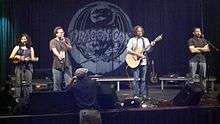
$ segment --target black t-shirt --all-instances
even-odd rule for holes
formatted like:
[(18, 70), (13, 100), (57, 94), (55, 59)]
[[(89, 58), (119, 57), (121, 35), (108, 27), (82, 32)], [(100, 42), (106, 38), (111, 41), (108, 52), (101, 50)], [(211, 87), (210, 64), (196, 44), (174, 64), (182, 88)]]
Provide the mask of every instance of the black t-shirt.
[[(207, 40), (203, 38), (192, 37), (194, 38), (190, 38), (188, 41), (188, 46), (194, 46), (195, 48), (198, 47), (205, 47), (203, 46), (207, 45)], [(204, 53), (191, 53), (189, 50), (189, 61), (192, 62), (206, 62), (205, 56)]]

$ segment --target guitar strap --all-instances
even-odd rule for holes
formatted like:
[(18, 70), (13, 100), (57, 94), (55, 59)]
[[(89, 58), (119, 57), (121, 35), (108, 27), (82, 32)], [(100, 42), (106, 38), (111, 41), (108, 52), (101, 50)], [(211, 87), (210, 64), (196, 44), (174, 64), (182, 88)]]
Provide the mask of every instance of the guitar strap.
[[(145, 45), (144, 38), (143, 37), (139, 38), (142, 40), (142, 49), (144, 50), (145, 49)], [(135, 46), (133, 50), (136, 50), (138, 47), (138, 38), (136, 38), (136, 42)], [(145, 55), (147, 57), (144, 59), (147, 59), (149, 57)], [(143, 59), (142, 59), (140, 63), (142, 63)], [(147, 60), (145, 60), (145, 61), (146, 61)]]
[(19, 48), (17, 52), (15, 53), (18, 55), (22, 55), (23, 53), (23, 51), (19, 45)]
[(145, 49), (145, 45), (144, 38), (142, 36), (141, 38), (143, 45), (143, 49)]
[[(143, 37), (139, 38), (142, 40), (143, 48), (144, 49), (145, 49), (145, 45), (144, 38)], [(136, 50), (138, 46), (138, 38), (136, 38), (137, 41), (135, 46), (133, 50)]]

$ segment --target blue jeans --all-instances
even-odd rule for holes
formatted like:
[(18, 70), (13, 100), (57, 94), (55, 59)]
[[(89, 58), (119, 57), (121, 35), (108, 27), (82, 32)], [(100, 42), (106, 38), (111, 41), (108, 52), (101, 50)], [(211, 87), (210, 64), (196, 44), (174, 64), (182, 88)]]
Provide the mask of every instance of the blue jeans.
[(190, 64), (190, 74), (192, 78), (192, 81), (189, 82), (194, 83), (195, 81), (197, 68), (199, 64), (199, 80), (201, 83), (205, 91), (206, 91), (206, 80), (205, 82), (206, 74), (206, 62), (202, 62), (190, 61), (189, 66)]
[[(53, 89), (55, 91), (60, 91), (64, 89), (70, 84), (72, 75), (72, 68), (70, 65), (67, 69), (66, 67), (62, 72), (62, 70), (58, 70), (53, 68), (52, 70), (53, 76), (53, 82), (54, 80)], [(62, 84), (64, 83), (64, 87), (62, 87)], [(63, 81), (64, 78), (64, 82)]]
[(198, 65), (199, 65), (199, 76), (202, 80), (203, 79), (206, 77), (206, 63), (204, 62), (192, 62), (188, 63), (190, 64), (190, 73), (192, 78), (195, 78), (196, 73)]
[[(133, 84), (134, 96), (142, 97), (144, 96), (148, 96), (148, 85), (146, 85), (147, 83), (146, 78), (147, 66), (145, 65), (139, 65), (137, 68), (133, 69), (133, 75), (134, 79)], [(138, 80), (139, 79), (141, 80)]]

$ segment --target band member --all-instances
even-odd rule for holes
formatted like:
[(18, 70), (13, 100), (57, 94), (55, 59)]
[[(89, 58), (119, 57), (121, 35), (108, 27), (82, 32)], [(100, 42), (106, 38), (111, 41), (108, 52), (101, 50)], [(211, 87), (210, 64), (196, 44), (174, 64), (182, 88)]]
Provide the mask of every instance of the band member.
[(133, 73), (134, 80), (133, 82), (134, 98), (144, 97), (144, 98), (148, 97), (148, 84), (146, 81), (147, 63), (147, 59), (143, 52), (146, 48), (150, 48), (148, 47), (155, 44), (152, 41), (152, 45), (149, 41), (148, 38), (144, 37), (143, 38), (144, 32), (144, 28), (138, 25), (136, 26), (135, 26), (133, 30), (135, 37), (130, 38), (127, 45), (127, 50), (128, 54), (132, 54), (138, 57), (139, 58), (141, 58), (141, 61), (137, 67), (132, 69)]
[(15, 64), (15, 74), (16, 78), (15, 91), (15, 97), (19, 97), (18, 98), (22, 97), (26, 98), (29, 94), (29, 92), (32, 92), (32, 83), (31, 85), (32, 80), (33, 66), (32, 62), (38, 61), (39, 58), (35, 56), (34, 50), (32, 46), (31, 38), (25, 33), (24, 33), (20, 35), (17, 40), (17, 44), (14, 48), (10, 55), (9, 59)]
[[(54, 32), (55, 38), (53, 38), (50, 42), (50, 50), (52, 51), (53, 55), (53, 65), (52, 69), (54, 85), (53, 86), (53, 90), (55, 91), (59, 91), (65, 89), (67, 85), (71, 82), (72, 70), (71, 63), (69, 57), (69, 52), (72, 48), (71, 43), (69, 38), (64, 37), (64, 31), (62, 27), (58, 26), (56, 28), (55, 26)], [(64, 78), (64, 87), (62, 87), (63, 80)]]
[(196, 27), (194, 28), (193, 29), (193, 37), (188, 40), (188, 44), (190, 53), (190, 57), (189, 62), (190, 72), (193, 79), (194, 79), (196, 74), (198, 64), (200, 69), (199, 71), (199, 75), (202, 82), (203, 81), (204, 86), (206, 87), (206, 83), (202, 80), (206, 78), (206, 59), (204, 55), (206, 53), (210, 51), (207, 41), (203, 36), (201, 29), (202, 28)]

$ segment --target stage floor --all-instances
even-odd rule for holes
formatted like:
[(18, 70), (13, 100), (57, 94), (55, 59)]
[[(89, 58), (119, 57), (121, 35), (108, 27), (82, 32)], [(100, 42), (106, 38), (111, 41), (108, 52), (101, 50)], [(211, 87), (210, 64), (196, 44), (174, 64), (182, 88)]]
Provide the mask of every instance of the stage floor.
[[(157, 100), (172, 100), (180, 91), (183, 87), (184, 83), (176, 83), (170, 84), (170, 83), (166, 85), (165, 84), (165, 88), (162, 92), (159, 84), (150, 84), (149, 87), (149, 97), (153, 98)], [(123, 88), (123, 85), (121, 90), (117, 92), (119, 100), (120, 101), (121, 101), (126, 98), (128, 97), (132, 97), (133, 96), (133, 92), (129, 88), (124, 86)], [(215, 86), (215, 91), (211, 91), (209, 87), (209, 91), (206, 95), (207, 97), (216, 98), (217, 96), (220, 92), (220, 83), (216, 83)]]
[[(178, 124), (220, 124), (220, 105), (216, 98), (219, 92), (219, 86), (217, 83), (216, 87), (216, 91), (211, 91), (207, 94), (203, 96), (199, 105), (195, 106), (189, 106), (179, 107), (175, 106), (170, 102), (180, 91), (183, 85), (167, 85), (163, 91), (160, 90), (160, 85), (149, 85), (149, 96), (156, 101), (160, 101), (157, 106), (149, 106), (145, 108), (138, 107), (119, 107), (115, 109), (100, 110), (101, 114), (102, 122), (104, 124)], [(44, 114), (37, 114), (33, 115), (32, 113), (21, 115), (10, 115), (0, 116), (0, 124), (43, 124), (79, 124), (79, 114), (74, 112), (63, 113), (63, 112), (58, 113)], [(132, 97), (132, 91), (126, 87), (122, 88), (117, 94), (119, 102), (121, 102), (126, 99)]]

